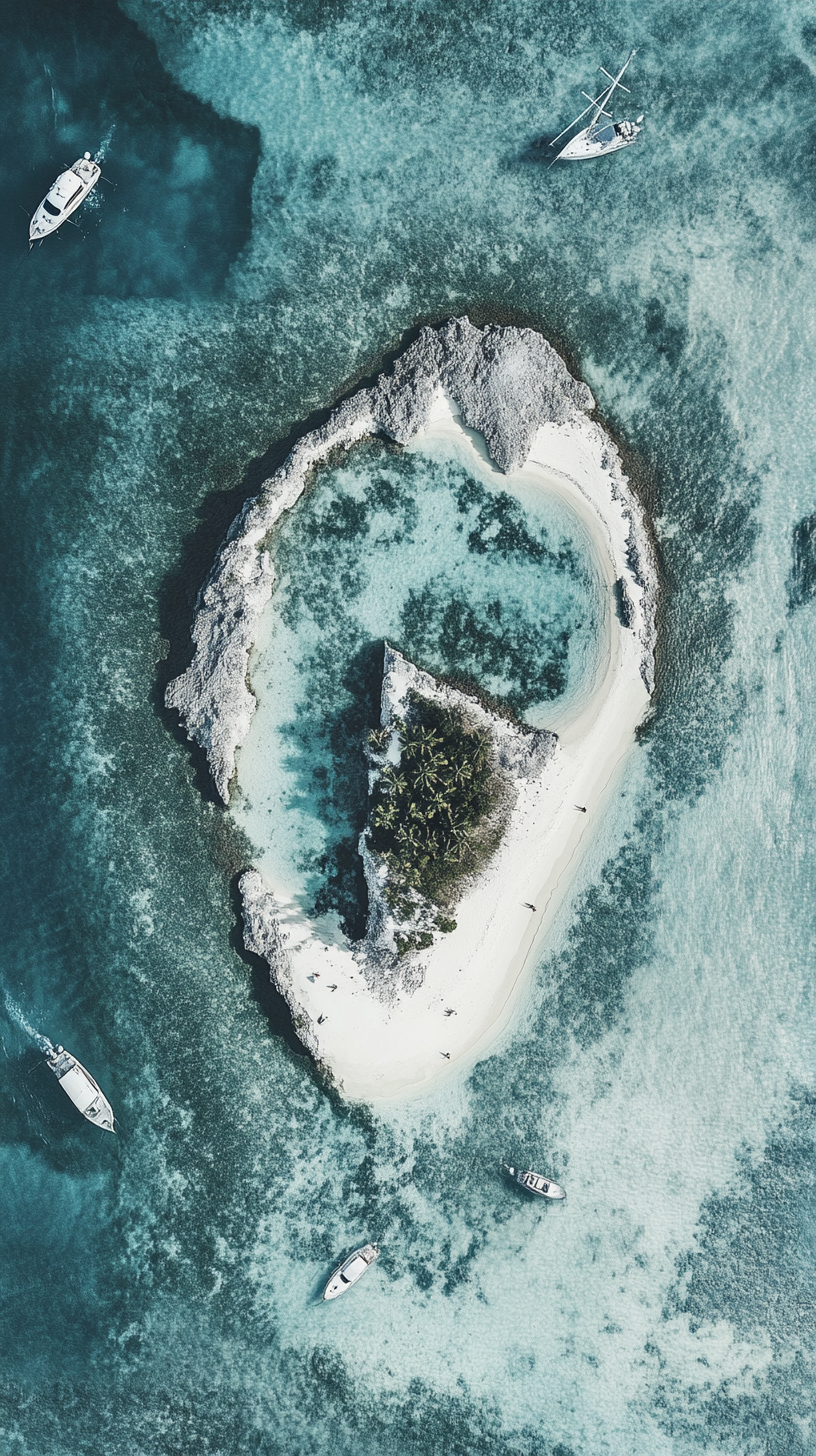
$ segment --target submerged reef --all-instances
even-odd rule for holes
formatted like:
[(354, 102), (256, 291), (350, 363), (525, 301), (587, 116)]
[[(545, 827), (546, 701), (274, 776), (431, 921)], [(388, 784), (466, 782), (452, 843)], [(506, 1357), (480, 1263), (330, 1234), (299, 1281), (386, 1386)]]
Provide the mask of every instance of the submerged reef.
[(265, 544), (275, 524), (301, 497), (310, 470), (333, 451), (378, 432), (404, 445), (424, 429), (441, 390), (460, 412), (464, 425), (480, 432), (496, 465), (505, 473), (523, 466), (541, 426), (576, 424), (596, 436), (617, 497), (629, 519), (628, 555), (634, 579), (651, 599), (644, 614), (642, 672), (649, 691), (653, 685), (654, 587), (649, 545), (639, 512), (621, 470), (616, 448), (601, 427), (585, 418), (595, 404), (588, 386), (574, 379), (549, 342), (533, 330), (489, 326), (481, 330), (462, 317), (437, 329), (427, 328), (376, 384), (340, 404), (323, 427), (301, 437), (282, 467), (243, 508), (231, 526), (198, 597), (192, 635), (196, 650), (189, 668), (166, 687), (165, 704), (178, 712), (189, 737), (204, 749), (219, 796), (228, 803), (236, 751), (247, 735), (256, 704), (247, 683), (248, 660), (260, 616), (274, 588), (275, 567)]

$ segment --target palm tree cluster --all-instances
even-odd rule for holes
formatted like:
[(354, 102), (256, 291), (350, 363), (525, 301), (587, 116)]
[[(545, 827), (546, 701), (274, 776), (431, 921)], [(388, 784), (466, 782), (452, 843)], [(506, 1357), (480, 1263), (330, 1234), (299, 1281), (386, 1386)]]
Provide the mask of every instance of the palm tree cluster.
[[(395, 872), (399, 881), (437, 904), (450, 903), (456, 886), (494, 848), (493, 837), (479, 832), (499, 800), (500, 787), (491, 763), (490, 741), (487, 733), (467, 726), (462, 713), (412, 694), (410, 721), (392, 720), (400, 739), (401, 751), (399, 766), (387, 764), (380, 770), (371, 817), (371, 844)], [(383, 754), (390, 729), (370, 733), (369, 744), (373, 753)]]

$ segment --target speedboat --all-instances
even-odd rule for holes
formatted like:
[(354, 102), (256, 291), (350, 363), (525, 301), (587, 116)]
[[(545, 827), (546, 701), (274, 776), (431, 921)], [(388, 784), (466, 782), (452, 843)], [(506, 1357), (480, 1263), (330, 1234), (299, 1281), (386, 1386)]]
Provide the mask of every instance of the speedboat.
[(57, 1046), (46, 1058), (49, 1067), (57, 1078), (63, 1090), (86, 1119), (104, 1130), (115, 1132), (113, 1109), (91, 1074), (61, 1046)]
[(599, 68), (611, 84), (594, 99), (582, 92), (591, 104), (551, 143), (552, 147), (559, 141), (591, 111), (593, 114), (589, 124), (569, 141), (556, 156), (554, 160), (572, 161), (604, 156), (632, 144), (641, 132), (642, 114), (634, 121), (615, 121), (609, 108), (614, 92), (619, 89), (629, 94), (627, 87), (621, 85), (621, 79), (637, 51), (633, 50), (615, 78), (603, 67)]
[(562, 1186), (538, 1173), (531, 1170), (524, 1171), (509, 1165), (504, 1165), (510, 1177), (526, 1191), (551, 1200), (562, 1200), (566, 1198), (566, 1191)]
[(89, 151), (71, 167), (60, 174), (31, 219), (29, 234), (30, 245), (55, 232), (70, 215), (75, 212), (96, 185), (101, 175), (101, 168), (91, 157)]
[(334, 1271), (329, 1279), (322, 1296), (323, 1300), (332, 1300), (344, 1293), (358, 1281), (379, 1255), (379, 1246), (375, 1243), (371, 1243), (357, 1249), (345, 1259)]

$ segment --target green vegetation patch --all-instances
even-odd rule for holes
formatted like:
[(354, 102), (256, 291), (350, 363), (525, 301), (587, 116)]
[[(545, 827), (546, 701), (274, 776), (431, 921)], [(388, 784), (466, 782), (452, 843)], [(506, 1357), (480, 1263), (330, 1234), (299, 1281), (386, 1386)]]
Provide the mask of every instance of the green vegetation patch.
[(455, 929), (455, 922), (443, 913), (455, 900), (465, 881), (479, 871), (499, 846), (505, 818), (506, 790), (494, 764), (488, 732), (468, 725), (464, 712), (411, 693), (408, 720), (394, 718), (391, 727), (375, 730), (367, 737), (372, 757), (385, 754), (392, 728), (398, 732), (401, 746), (400, 765), (383, 764), (372, 800), (370, 846), (388, 865), (391, 873), (386, 898), (399, 919), (417, 922), (418, 896), (438, 910), (410, 938), (411, 944), (397, 945), (401, 952), (431, 944), (434, 930), (445, 932)]

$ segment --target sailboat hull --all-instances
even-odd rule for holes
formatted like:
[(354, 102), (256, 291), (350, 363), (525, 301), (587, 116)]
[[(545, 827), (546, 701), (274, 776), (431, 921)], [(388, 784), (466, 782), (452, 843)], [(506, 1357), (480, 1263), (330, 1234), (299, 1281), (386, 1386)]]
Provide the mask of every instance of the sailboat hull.
[[(631, 145), (636, 141), (641, 129), (633, 123), (626, 123), (630, 130), (629, 134), (619, 132), (617, 126), (605, 126), (599, 136), (596, 128), (586, 128), (570, 141), (558, 155), (556, 160), (569, 161), (585, 160), (607, 155)], [(605, 138), (604, 133), (613, 133)]]
[(622, 78), (637, 52), (633, 49), (618, 74), (614, 77), (603, 67), (599, 67), (610, 83), (594, 100), (584, 90), (583, 94), (590, 103), (550, 145), (554, 146), (588, 114), (592, 112), (589, 124), (563, 147), (554, 160), (572, 161), (593, 159), (623, 149), (637, 139), (643, 119), (642, 113), (634, 123), (628, 120), (614, 121), (612, 109), (612, 98), (619, 87), (628, 94), (628, 88), (622, 86)]

